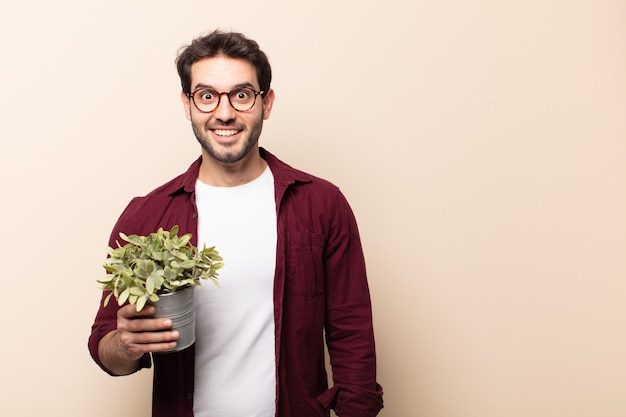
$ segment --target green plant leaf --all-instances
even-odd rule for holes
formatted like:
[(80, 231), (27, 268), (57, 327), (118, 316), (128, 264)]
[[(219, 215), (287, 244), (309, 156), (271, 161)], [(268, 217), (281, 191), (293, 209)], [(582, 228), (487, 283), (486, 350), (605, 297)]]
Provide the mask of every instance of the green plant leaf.
[(166, 281), (171, 281), (177, 278), (178, 275), (177, 271), (173, 268), (169, 266), (166, 266), (164, 269), (164, 274), (163, 276)]
[(129, 290), (130, 295), (139, 296), (141, 296), (146, 292), (141, 289), (142, 288), (134, 287), (130, 287)]
[(141, 246), (144, 244), (145, 240), (145, 238), (140, 236), (135, 235), (131, 235), (129, 236), (128, 237), (128, 242), (133, 244), (137, 246)]
[(105, 277), (97, 281), (104, 284), (110, 283), (109, 282), (113, 281), (114, 277), (112, 274), (106, 274)]
[(124, 304), (127, 300), (130, 294), (130, 290), (131, 289), (127, 288), (122, 291), (118, 298), (118, 303), (120, 306)]
[(155, 271), (147, 278), (146, 283), (146, 289), (149, 295), (160, 289), (164, 280), (162, 276)]
[(185, 234), (179, 238), (177, 245), (179, 247), (187, 246), (193, 236), (190, 234)]
[(110, 300), (113, 295), (113, 294), (111, 291), (106, 297), (103, 302), (103, 305), (105, 308), (108, 304)]
[(171, 251), (172, 255), (179, 259), (177, 260), (185, 261), (189, 259), (187, 255), (183, 252), (175, 249)]
[(144, 295), (138, 298), (137, 301), (136, 306), (136, 310), (137, 312), (141, 311), (144, 307), (148, 299), (148, 294), (144, 294)]
[(180, 268), (185, 269), (192, 269), (196, 266), (196, 262), (194, 260), (188, 259), (186, 260), (185, 260), (177, 266)]

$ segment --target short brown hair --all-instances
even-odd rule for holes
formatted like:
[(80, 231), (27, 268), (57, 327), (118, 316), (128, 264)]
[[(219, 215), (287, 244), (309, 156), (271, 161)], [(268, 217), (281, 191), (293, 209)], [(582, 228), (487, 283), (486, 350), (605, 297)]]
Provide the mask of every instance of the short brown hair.
[(258, 44), (253, 40), (246, 38), (243, 34), (235, 32), (223, 32), (219, 30), (215, 30), (211, 34), (196, 38), (188, 45), (182, 48), (176, 60), (177, 69), (181, 82), (183, 92), (187, 94), (191, 93), (191, 66), (196, 62), (203, 59), (222, 55), (231, 58), (240, 58), (246, 60), (256, 69), (257, 77), (261, 91), (267, 92), (270, 87), (272, 74), (269, 61), (265, 53), (260, 49)]

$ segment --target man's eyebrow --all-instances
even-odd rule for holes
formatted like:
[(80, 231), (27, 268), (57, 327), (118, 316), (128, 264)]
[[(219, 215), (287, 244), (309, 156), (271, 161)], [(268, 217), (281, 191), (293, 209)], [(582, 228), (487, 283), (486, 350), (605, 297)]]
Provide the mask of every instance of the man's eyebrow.
[[(245, 82), (234, 85), (231, 90), (234, 89), (247, 87), (256, 90), (256, 89), (252, 83), (248, 82)], [(217, 91), (213, 86), (201, 83), (199, 83), (195, 85), (195, 87), (191, 90), (194, 91), (201, 89), (212, 89)]]

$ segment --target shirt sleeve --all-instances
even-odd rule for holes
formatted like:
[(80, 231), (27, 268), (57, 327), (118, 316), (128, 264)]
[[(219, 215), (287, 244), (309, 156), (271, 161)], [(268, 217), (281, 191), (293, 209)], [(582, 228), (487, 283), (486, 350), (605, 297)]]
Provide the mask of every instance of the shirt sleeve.
[(334, 386), (317, 398), (328, 408), (333, 408), (339, 417), (375, 417), (383, 406), (382, 388), (376, 381), (376, 358), (371, 304), (363, 253), (356, 221), (348, 202), (342, 194), (338, 193), (333, 210), (324, 258), (326, 297), (325, 318), (326, 340), (332, 369)]
[[(105, 298), (111, 291), (103, 291), (98, 310), (92, 326), (91, 333), (88, 340), (88, 348), (93, 359), (104, 371), (111, 375), (115, 376), (102, 363), (99, 357), (98, 350), (98, 346), (101, 339), (109, 332), (117, 329), (117, 312), (120, 307), (113, 296), (105, 308), (103, 304)], [(128, 205), (118, 220), (112, 231), (109, 241), (109, 246), (115, 247), (121, 230), (133, 230), (134, 225), (130, 221), (134, 216), (138, 200), (136, 197)], [(151, 358), (149, 354), (145, 354), (140, 361), (140, 365), (137, 370), (151, 367)]]

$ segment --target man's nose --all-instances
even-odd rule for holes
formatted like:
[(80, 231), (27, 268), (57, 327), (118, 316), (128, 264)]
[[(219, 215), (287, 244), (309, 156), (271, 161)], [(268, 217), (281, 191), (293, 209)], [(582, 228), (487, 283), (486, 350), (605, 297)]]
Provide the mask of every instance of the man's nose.
[(214, 114), (217, 119), (221, 121), (229, 121), (235, 118), (236, 114), (235, 115), (235, 110), (231, 105), (229, 99), (228, 93), (220, 93), (220, 99), (217, 107), (214, 111)]

